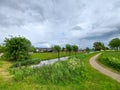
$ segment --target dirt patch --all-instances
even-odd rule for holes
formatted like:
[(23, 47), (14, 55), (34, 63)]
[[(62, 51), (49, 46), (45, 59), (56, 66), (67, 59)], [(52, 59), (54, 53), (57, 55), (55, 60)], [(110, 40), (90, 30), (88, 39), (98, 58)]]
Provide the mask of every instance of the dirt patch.
[(12, 78), (12, 74), (11, 76), (9, 72), (8, 69), (11, 65), (12, 64), (6, 61), (0, 61), (2, 63), (0, 67), (0, 79), (6, 81), (10, 80)]

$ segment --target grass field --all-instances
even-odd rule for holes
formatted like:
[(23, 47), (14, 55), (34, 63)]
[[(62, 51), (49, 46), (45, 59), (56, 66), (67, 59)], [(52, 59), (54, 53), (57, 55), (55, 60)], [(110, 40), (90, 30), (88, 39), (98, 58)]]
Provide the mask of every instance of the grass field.
[[(57, 90), (55, 89), (62, 90), (119, 90), (120, 88), (120, 83), (119, 83), (112, 79), (100, 73), (94, 69), (90, 66), (89, 61), (90, 57), (94, 56), (97, 53), (94, 53), (90, 54), (82, 54), (74, 56), (73, 56), (69, 59), (66, 61), (62, 62), (58, 62), (54, 64), (49, 66), (36, 69), (31, 69), (27, 67), (25, 68), (17, 69), (13, 68), (9, 71), (15, 76), (11, 79), (7, 80), (0, 80), (0, 90), (21, 90), (21, 86), (22, 88), (22, 90)], [(2, 66), (5, 64), (3, 63), (1, 66)], [(2, 62), (1, 60), (0, 62)]]
[[(46, 60), (56, 58), (58, 57), (58, 54), (55, 52), (48, 52), (44, 53), (33, 53), (31, 56), (32, 59), (36, 59), (37, 57), (37, 59)], [(64, 52), (60, 52), (60, 57), (69, 56), (69, 53), (67, 52), (68, 53)], [(73, 52), (70, 54), (73, 55), (76, 53)], [(76, 54), (79, 54), (82, 52), (77, 52)]]
[(120, 73), (120, 52), (114, 51), (110, 51), (108, 52), (103, 52), (100, 57), (99, 56), (98, 62), (105, 66), (106, 66), (111, 69), (111, 70), (116, 71)]
[[(31, 54), (31, 58), (27, 60), (14, 62), (14, 64), (10, 67), (12, 68), (22, 66), (26, 66), (30, 65), (37, 64), (44, 60), (48, 60), (56, 58), (58, 58), (58, 53), (56, 52), (47, 52), (45, 53), (35, 53)], [(75, 52), (77, 53), (73, 52), (70, 53), (66, 52), (60, 52), (60, 57), (71, 56), (79, 54), (82, 54), (82, 52)]]

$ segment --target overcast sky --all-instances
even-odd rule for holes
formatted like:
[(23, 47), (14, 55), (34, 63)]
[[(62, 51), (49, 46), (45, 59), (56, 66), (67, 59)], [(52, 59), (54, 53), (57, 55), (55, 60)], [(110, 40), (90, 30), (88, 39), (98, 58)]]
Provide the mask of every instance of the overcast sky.
[(34, 46), (41, 47), (50, 47), (51, 45), (58, 44), (63, 46), (68, 43), (72, 44), (76, 44), (80, 46), (80, 48), (91, 47), (93, 46), (92, 42), (99, 41), (104, 42), (106, 46), (108, 41), (115, 37), (120, 37), (120, 0), (0, 0), (0, 43), (3, 43), (5, 37), (9, 37), (11, 35), (16, 36), (20, 35), (25, 37), (31, 41)]

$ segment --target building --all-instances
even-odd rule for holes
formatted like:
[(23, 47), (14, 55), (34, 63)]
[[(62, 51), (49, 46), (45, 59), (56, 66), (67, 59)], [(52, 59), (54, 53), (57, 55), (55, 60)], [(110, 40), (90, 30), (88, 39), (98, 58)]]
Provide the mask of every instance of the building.
[(36, 48), (36, 52), (52, 52), (53, 51), (52, 48)]

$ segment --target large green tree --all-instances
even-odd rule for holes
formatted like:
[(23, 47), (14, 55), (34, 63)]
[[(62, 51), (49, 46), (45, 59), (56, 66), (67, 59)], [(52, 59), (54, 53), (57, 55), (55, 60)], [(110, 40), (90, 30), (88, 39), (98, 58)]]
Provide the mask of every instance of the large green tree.
[(78, 46), (76, 45), (72, 45), (73, 50), (75, 53), (75, 55), (77, 51), (78, 53)]
[(4, 40), (5, 44), (4, 56), (7, 60), (18, 61), (22, 60), (26, 60), (30, 58), (29, 52), (31, 48), (31, 42), (27, 39), (23, 37), (18, 36), (20, 37), (15, 37), (7, 38)]
[(97, 51), (104, 50), (105, 46), (104, 48), (104, 43), (100, 42), (95, 42), (94, 41), (93, 46), (96, 52)]
[(119, 49), (120, 51), (120, 39), (119, 38), (116, 38), (112, 39), (109, 43), (110, 48), (111, 48), (118, 51)]
[(61, 47), (58, 45), (54, 45), (53, 48), (53, 50), (57, 52), (58, 54), (58, 59), (60, 59), (60, 55)]
[(66, 49), (69, 53), (70, 56), (73, 49), (72, 45), (68, 44), (66, 44)]

